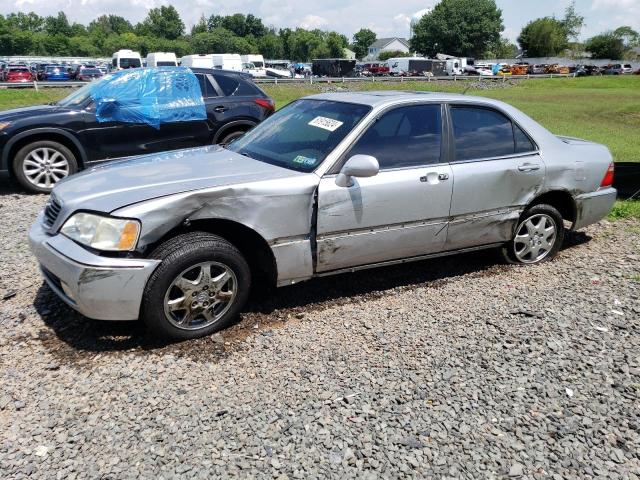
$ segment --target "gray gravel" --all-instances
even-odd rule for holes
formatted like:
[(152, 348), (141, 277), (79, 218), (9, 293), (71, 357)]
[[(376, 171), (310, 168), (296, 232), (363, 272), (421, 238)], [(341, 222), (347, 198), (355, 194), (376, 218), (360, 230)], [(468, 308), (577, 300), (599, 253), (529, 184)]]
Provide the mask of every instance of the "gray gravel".
[(471, 478), (640, 478), (640, 221), (604, 222), (570, 238), (556, 261), (535, 267), (508, 267), (496, 264), (492, 254), (480, 253), (332, 278), (283, 289), (272, 296), (255, 296), (239, 324), (213, 337), (175, 345), (158, 344), (136, 323), (90, 322), (66, 308), (42, 285), (24, 235), (46, 197), (22, 195), (6, 187), (0, 190), (1, 239), (0, 322), (0, 478), (169, 478), (173, 477), (384, 478), (410, 477)]

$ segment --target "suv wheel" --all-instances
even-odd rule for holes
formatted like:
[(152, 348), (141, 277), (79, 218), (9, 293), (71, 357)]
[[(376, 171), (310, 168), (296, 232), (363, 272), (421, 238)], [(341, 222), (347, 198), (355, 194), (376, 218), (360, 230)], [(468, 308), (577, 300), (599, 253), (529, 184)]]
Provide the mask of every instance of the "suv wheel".
[(77, 161), (74, 154), (65, 146), (57, 142), (44, 140), (31, 143), (23, 147), (17, 152), (13, 163), (14, 173), (18, 181), (23, 187), (32, 192), (43, 193), (49, 193), (58, 181), (78, 171)]
[(522, 264), (535, 264), (550, 260), (557, 254), (564, 240), (564, 226), (561, 214), (552, 205), (540, 204), (532, 207), (525, 211), (521, 217), (513, 239), (502, 248), (502, 254), (507, 263)]
[(235, 140), (243, 136), (246, 133), (243, 131), (234, 131), (224, 135), (221, 140), (219, 140), (218, 144), (222, 146), (225, 146), (229, 144)]
[(229, 242), (218, 236), (202, 232), (195, 232), (178, 236), (163, 244), (152, 253), (151, 257), (163, 261), (148, 280), (142, 302), (142, 318), (151, 332), (156, 336), (174, 340), (184, 340), (208, 335), (229, 325), (239, 313), (247, 300), (251, 283), (250, 269), (242, 254)]

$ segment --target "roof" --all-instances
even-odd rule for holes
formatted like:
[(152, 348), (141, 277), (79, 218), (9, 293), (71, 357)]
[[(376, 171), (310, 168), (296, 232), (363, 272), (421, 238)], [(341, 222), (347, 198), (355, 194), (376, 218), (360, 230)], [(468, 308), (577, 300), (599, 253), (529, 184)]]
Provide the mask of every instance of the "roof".
[(397, 37), (393, 37), (389, 38), (382, 38), (378, 39), (372, 44), (371, 44), (369, 48), (377, 48), (381, 49), (385, 47), (394, 41), (398, 41), (402, 43), (408, 48), (409, 48), (409, 44), (407, 40), (403, 38)]
[(431, 92), (401, 91), (384, 90), (384, 91), (348, 92), (337, 92), (318, 94), (306, 97), (305, 98), (326, 100), (362, 104), (375, 107), (400, 101), (406, 102), (427, 100), (432, 101), (453, 101), (468, 100), (494, 102), (493, 100), (475, 96), (467, 96), (459, 94)]

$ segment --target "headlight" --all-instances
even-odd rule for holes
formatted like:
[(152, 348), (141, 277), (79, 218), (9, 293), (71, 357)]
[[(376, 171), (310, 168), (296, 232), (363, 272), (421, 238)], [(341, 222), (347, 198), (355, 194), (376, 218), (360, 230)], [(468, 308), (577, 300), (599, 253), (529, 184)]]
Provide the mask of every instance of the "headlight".
[(5, 129), (9, 127), (12, 124), (9, 122), (0, 122), (0, 131)]
[(66, 221), (61, 230), (62, 234), (82, 244), (89, 246), (98, 250), (111, 251), (130, 251), (134, 249), (136, 245), (140, 231), (140, 223), (136, 220), (110, 217), (87, 213), (76, 213)]

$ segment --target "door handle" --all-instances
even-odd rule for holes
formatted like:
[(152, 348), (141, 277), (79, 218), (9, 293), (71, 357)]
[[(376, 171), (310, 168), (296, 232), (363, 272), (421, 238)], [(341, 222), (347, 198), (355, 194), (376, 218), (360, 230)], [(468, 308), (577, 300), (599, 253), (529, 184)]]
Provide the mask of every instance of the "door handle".
[[(438, 174), (438, 180), (441, 181), (445, 181), (449, 179), (449, 174), (445, 173), (442, 173)], [(424, 183), (429, 182), (429, 177), (426, 175), (420, 177), (420, 181)], [(433, 179), (433, 175), (431, 178)]]
[(215, 112), (220, 113), (224, 112), (228, 110), (228, 107), (222, 106), (218, 106), (214, 108), (214, 110)]
[(540, 169), (540, 165), (528, 163), (523, 164), (517, 167), (519, 171), (524, 172), (535, 171)]

